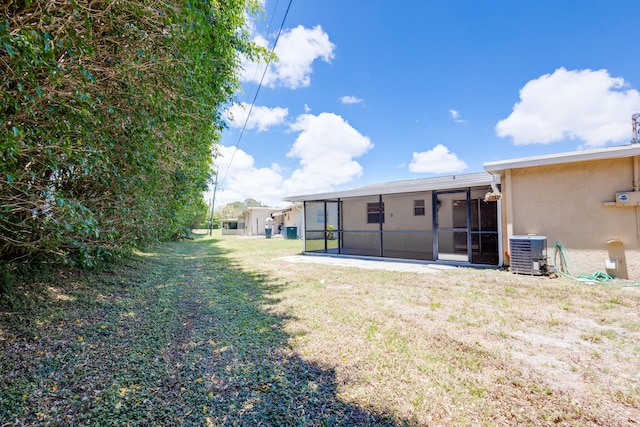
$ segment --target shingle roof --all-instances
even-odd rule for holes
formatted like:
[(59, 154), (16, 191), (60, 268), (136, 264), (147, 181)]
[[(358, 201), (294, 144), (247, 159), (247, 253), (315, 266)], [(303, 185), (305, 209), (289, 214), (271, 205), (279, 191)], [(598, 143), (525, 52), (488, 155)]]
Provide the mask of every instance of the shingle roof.
[(373, 184), (349, 190), (305, 195), (293, 196), (283, 198), (284, 201), (295, 202), (344, 198), (368, 196), (384, 194), (405, 193), (436, 190), (453, 189), (485, 185), (490, 185), (495, 179), (492, 175), (486, 172), (455, 175), (434, 177), (399, 181), (395, 181)]

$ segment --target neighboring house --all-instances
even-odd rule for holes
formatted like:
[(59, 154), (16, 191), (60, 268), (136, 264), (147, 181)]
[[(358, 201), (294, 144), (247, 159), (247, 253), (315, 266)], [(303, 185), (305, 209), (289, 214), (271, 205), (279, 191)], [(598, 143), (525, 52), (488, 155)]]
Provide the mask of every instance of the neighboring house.
[(620, 278), (640, 279), (640, 165), (640, 144), (628, 145), (486, 163), (483, 168), (500, 179), (503, 198), (501, 218), (504, 232), (501, 237), (502, 246), (507, 248), (510, 236), (533, 234), (546, 236), (549, 248), (548, 257), (552, 255), (551, 249), (556, 241), (562, 243), (575, 267), (588, 275), (596, 271), (606, 271)]
[(273, 213), (277, 211), (277, 209), (266, 207), (252, 207), (244, 210), (238, 217), (238, 235), (243, 235), (248, 237), (255, 236), (265, 236), (265, 227), (266, 219), (272, 216)]
[(222, 235), (234, 235), (238, 234), (238, 219), (236, 218), (227, 218), (225, 219), (221, 219), (222, 231), (221, 230)]
[(605, 270), (621, 278), (640, 279), (640, 144), (629, 145), (486, 163), (486, 172), (385, 183), (337, 192), (287, 197), (286, 201), (303, 203), (303, 233), (305, 252), (451, 262), (459, 264), (509, 265), (509, 241), (512, 236), (533, 234), (547, 237), (548, 257), (555, 242), (562, 242), (568, 256), (578, 269), (586, 273)]
[(278, 233), (279, 229), (282, 235), (289, 238), (300, 238), (303, 228), (303, 217), (302, 213), (303, 205), (299, 203), (273, 212), (275, 233)]

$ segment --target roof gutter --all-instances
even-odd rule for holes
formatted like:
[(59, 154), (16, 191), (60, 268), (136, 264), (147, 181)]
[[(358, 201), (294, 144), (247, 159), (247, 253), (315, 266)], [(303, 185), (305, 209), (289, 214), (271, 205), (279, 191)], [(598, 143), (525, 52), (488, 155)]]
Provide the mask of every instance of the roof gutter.
[(484, 170), (493, 174), (509, 169), (514, 169), (579, 162), (584, 161), (609, 159), (614, 158), (637, 156), (640, 155), (640, 144), (629, 144), (627, 145), (585, 150), (563, 153), (529, 157), (509, 160), (484, 163)]
[(497, 185), (500, 181), (500, 175), (498, 175), (492, 174), (493, 179), (491, 183), (490, 182), (491, 189), (492, 191), (486, 193), (484, 199), (485, 202), (489, 202), (501, 200), (502, 196), (501, 192)]

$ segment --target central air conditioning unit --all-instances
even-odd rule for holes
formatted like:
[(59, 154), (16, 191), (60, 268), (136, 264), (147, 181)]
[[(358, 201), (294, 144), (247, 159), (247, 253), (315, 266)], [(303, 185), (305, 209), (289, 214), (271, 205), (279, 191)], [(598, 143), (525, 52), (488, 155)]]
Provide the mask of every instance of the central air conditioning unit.
[(510, 271), (516, 274), (541, 275), (545, 273), (547, 264), (547, 240), (545, 236), (518, 235), (510, 237)]

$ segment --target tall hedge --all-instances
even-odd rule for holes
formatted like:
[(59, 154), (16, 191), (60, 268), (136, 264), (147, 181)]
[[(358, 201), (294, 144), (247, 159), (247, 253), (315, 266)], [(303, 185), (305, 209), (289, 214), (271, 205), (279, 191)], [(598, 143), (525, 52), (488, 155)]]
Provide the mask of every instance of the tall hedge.
[(245, 19), (258, 11), (254, 0), (25, 0), (4, 2), (0, 7), (4, 16), (0, 22), (0, 261), (47, 259), (88, 263), (106, 253), (115, 253), (159, 240), (167, 239), (180, 232), (203, 203), (201, 194), (210, 180), (212, 153), (223, 126), (220, 113), (238, 90), (239, 55), (262, 56), (269, 54), (249, 41)]

